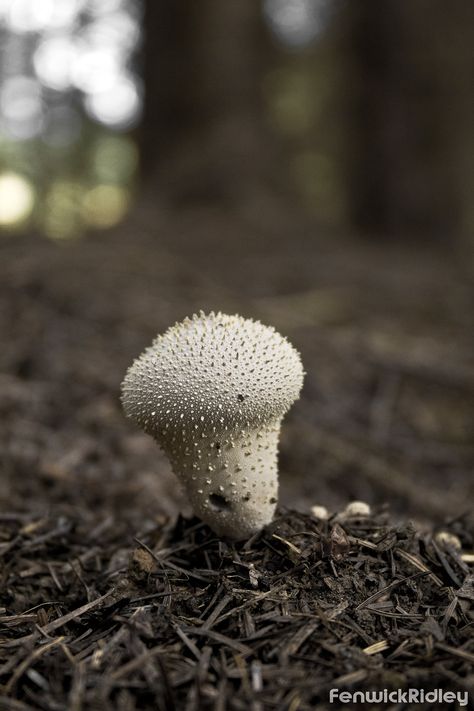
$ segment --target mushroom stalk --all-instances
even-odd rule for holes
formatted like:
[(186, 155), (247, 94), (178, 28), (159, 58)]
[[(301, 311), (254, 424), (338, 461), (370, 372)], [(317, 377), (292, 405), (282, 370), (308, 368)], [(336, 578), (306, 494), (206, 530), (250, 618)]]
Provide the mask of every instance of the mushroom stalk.
[[(271, 521), (275, 511), (278, 495), (278, 479), (277, 462), (281, 419), (261, 429), (236, 437), (229, 437), (227, 433), (217, 441), (215, 435), (210, 434), (204, 446), (196, 448), (196, 452), (201, 458), (199, 466), (192, 462), (189, 455), (182, 456), (177, 452), (169, 454), (173, 470), (182, 483), (195, 513), (219, 535), (237, 539), (247, 538)], [(209, 437), (212, 441), (207, 445)]]
[(176, 325), (158, 338), (130, 367), (122, 385), (122, 400), (126, 414), (157, 440), (170, 460), (173, 470), (183, 485), (196, 514), (219, 535), (238, 540), (249, 537), (271, 521), (276, 507), (278, 492), (277, 458), (280, 427), (284, 415), (299, 394), (303, 379), (301, 360), (296, 350), (271, 327), (237, 316), (202, 313)]

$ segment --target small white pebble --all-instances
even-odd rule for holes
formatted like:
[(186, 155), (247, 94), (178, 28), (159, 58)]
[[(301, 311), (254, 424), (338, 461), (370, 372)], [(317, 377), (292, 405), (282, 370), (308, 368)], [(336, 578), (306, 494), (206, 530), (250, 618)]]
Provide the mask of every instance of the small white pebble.
[(453, 546), (452, 547), (457, 550), (461, 550), (462, 546), (460, 539), (456, 535), (451, 533), (447, 531), (441, 531), (435, 534), (435, 541), (443, 545)]
[(329, 513), (326, 507), (318, 505), (315, 505), (311, 507), (311, 514), (316, 518), (322, 520), (327, 520), (329, 517)]
[(345, 508), (342, 514), (343, 517), (347, 517), (368, 516), (371, 514), (371, 510), (370, 506), (366, 503), (361, 501), (351, 501)]

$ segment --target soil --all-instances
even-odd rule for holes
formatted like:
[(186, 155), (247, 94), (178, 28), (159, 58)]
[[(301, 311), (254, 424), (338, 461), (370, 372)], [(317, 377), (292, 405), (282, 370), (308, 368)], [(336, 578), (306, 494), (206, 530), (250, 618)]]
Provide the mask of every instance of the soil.
[[(318, 235), (314, 227), (278, 217), (272, 220), (199, 208), (159, 209), (144, 204), (119, 230), (66, 244), (53, 244), (36, 235), (14, 235), (0, 243), (1, 425), (0, 554), (3, 562), (1, 589), (0, 709), (58, 709), (293, 709), (326, 708), (329, 687), (437, 685), (474, 691), (473, 500), (474, 361), (472, 344), (473, 268), (466, 260), (424, 249), (367, 245), (337, 236)], [(256, 540), (235, 546), (215, 538), (207, 528), (191, 517), (159, 448), (124, 419), (117, 396), (124, 370), (157, 333), (200, 308), (236, 312), (273, 324), (300, 349), (307, 374), (302, 397), (284, 421), (281, 454), (281, 515)], [(350, 520), (340, 513), (351, 498), (369, 502), (375, 514)], [(312, 504), (326, 505), (333, 517), (320, 522), (309, 513)], [(461, 543), (446, 541), (438, 532), (451, 530)]]
[[(66, 518), (32, 521), (18, 515), (2, 518), (3, 552), (8, 582), (3, 592), (1, 671), (4, 683), (0, 706), (14, 709), (160, 709), (299, 709), (328, 708), (329, 689), (396, 689), (440, 687), (473, 694), (474, 688), (474, 578), (456, 546), (445, 540), (418, 534), (411, 525), (393, 527), (386, 512), (368, 518), (338, 516), (329, 521), (319, 521), (305, 513), (287, 512), (249, 542), (233, 545), (219, 539), (197, 519), (160, 520), (153, 528), (146, 527), (125, 542), (109, 519), (92, 530), (88, 521)], [(468, 548), (474, 545), (474, 519), (453, 521), (450, 527)]]

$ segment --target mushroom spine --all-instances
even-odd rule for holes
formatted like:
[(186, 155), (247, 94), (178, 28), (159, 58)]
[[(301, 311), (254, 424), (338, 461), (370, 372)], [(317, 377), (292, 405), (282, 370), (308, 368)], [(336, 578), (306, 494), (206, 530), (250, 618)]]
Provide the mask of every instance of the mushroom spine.
[(249, 537), (271, 521), (277, 504), (278, 488), (277, 458), (280, 428), (283, 417), (300, 393), (304, 375), (299, 352), (273, 328), (237, 315), (201, 312), (171, 327), (138, 357), (128, 370), (122, 384), (122, 401), (125, 413), (160, 444), (185, 490), (196, 514), (219, 535), (239, 540)]

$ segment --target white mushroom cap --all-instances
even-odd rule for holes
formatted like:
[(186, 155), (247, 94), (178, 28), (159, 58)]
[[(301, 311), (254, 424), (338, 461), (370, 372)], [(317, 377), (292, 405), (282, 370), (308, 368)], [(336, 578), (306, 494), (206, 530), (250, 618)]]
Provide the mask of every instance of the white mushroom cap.
[(299, 354), (288, 341), (272, 328), (239, 316), (202, 312), (177, 324), (158, 337), (130, 367), (122, 384), (122, 400), (125, 413), (156, 439), (170, 459), (174, 471), (184, 485), (195, 512), (219, 534), (236, 539), (247, 538), (272, 520), (277, 501), (277, 459), (279, 432), (282, 418), (299, 395), (304, 375)]

